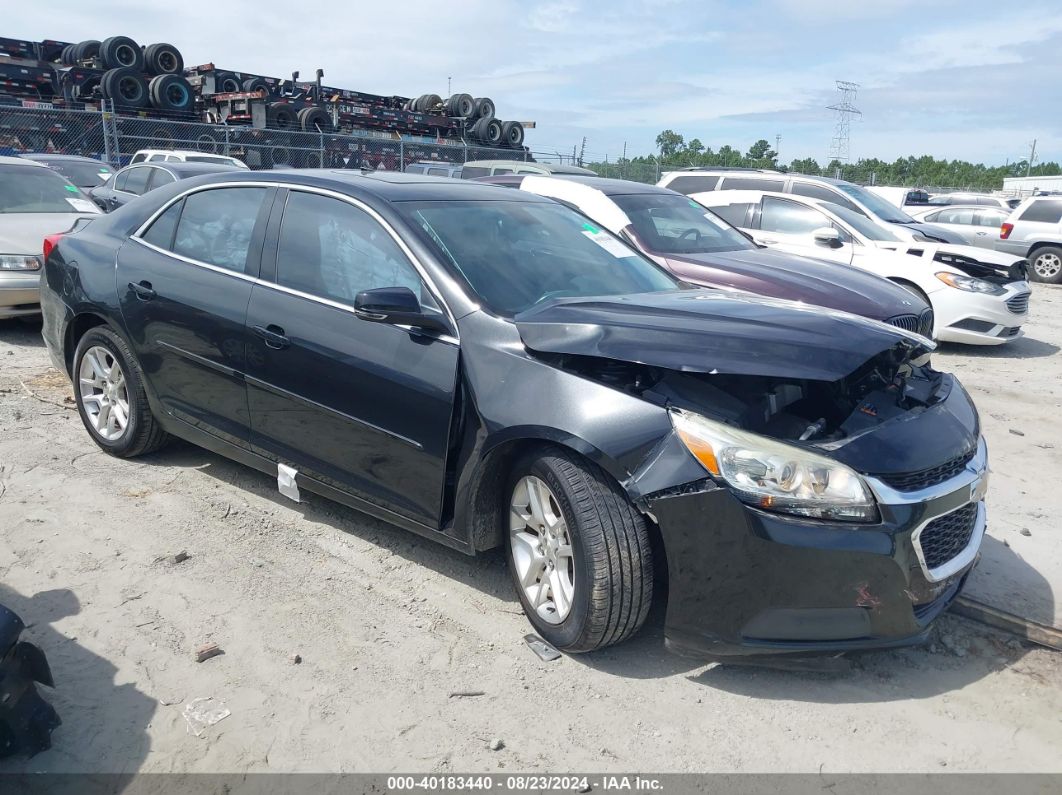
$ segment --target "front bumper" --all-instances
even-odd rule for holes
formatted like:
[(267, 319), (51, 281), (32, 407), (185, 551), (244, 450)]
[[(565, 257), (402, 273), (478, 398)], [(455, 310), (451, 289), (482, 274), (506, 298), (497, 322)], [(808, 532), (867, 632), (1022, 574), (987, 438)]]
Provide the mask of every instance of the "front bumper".
[(40, 271), (29, 271), (24, 273), (14, 272), (6, 272), (0, 273), (0, 319), (5, 319), (36, 314), (40, 314), (39, 297)]
[[(669, 590), (665, 635), (668, 648), (680, 654), (719, 659), (768, 654), (816, 654), (907, 645), (924, 641), (932, 623), (959, 594), (977, 556), (987, 523), (983, 500), (987, 479), (987, 454), (982, 439), (976, 455), (960, 473), (941, 484), (911, 492), (898, 492), (879, 480), (867, 478), (879, 501), (882, 522), (872, 526), (823, 522), (759, 511), (737, 500), (729, 490), (705, 480), (703, 488), (683, 489), (649, 498), (649, 507), (661, 530), (668, 562)], [(968, 540), (945, 560), (927, 559), (927, 527), (937, 534), (935, 520), (960, 515), (973, 515)]]
[(1020, 338), (1025, 335), (1021, 327), (1028, 318), (1028, 303), (1031, 296), (1031, 290), (1027, 282), (1014, 282), (1007, 285), (1004, 295), (994, 296), (971, 293), (948, 287), (932, 292), (931, 299), (936, 315), (936, 338), (941, 341), (980, 345), (1000, 345)]

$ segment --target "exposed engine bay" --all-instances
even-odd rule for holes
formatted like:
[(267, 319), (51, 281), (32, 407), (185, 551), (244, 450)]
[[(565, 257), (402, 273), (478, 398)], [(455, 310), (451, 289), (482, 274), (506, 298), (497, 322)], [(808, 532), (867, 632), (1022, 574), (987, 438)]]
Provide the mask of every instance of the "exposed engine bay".
[(558, 367), (667, 408), (681, 408), (775, 439), (821, 443), (856, 437), (899, 415), (932, 405), (946, 398), (948, 389), (942, 389), (943, 375), (927, 365), (914, 366), (903, 348), (894, 348), (878, 354), (845, 378), (832, 382), (784, 379), (764, 376), (685, 372), (590, 356), (539, 354)]

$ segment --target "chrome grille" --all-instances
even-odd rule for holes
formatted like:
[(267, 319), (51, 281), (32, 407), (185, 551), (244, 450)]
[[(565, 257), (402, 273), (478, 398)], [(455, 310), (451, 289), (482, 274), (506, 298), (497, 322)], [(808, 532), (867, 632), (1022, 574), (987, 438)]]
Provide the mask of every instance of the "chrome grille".
[(933, 520), (924, 527), (918, 537), (917, 543), (921, 548), (922, 555), (926, 568), (930, 570), (937, 569), (952, 560), (968, 546), (972, 537), (977, 518), (978, 508), (977, 503), (971, 503)]
[(889, 318), (886, 322), (891, 325), (912, 332), (919, 333), (919, 319), (917, 315), (911, 314), (904, 314)]
[(1006, 301), (1007, 307), (1012, 313), (1019, 314), (1027, 313), (1028, 309), (1031, 293), (1025, 293), (1014, 296)]
[(960, 473), (973, 458), (976, 451), (972, 449), (966, 453), (949, 460), (937, 466), (914, 472), (888, 475), (877, 475), (879, 479), (891, 487), (899, 491), (915, 491), (942, 483)]
[(935, 318), (933, 310), (929, 308), (922, 312), (919, 318), (919, 324), (918, 333), (928, 338), (933, 339), (933, 330)]

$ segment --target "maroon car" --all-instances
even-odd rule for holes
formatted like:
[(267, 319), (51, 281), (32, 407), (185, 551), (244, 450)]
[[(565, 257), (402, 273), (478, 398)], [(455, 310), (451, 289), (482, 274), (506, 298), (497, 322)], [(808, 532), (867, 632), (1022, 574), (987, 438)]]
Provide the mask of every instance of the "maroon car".
[(594, 222), (627, 240), (630, 244), (676, 276), (692, 284), (724, 290), (737, 290), (821, 306), (861, 315), (931, 337), (933, 311), (922, 298), (881, 277), (843, 265), (766, 249), (687, 196), (662, 188), (624, 180), (575, 176), (514, 175), (484, 178), (480, 180), (549, 197), (581, 212)]

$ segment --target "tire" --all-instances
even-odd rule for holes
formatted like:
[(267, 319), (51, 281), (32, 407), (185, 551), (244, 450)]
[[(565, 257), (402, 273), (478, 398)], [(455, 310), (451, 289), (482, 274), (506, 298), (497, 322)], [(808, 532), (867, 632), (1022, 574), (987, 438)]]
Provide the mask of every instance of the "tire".
[(1036, 249), (1028, 258), (1030, 265), (1029, 270), (1030, 278), (1034, 281), (1051, 284), (1062, 284), (1062, 247), (1047, 246)]
[(264, 91), (267, 97), (271, 95), (271, 89), (269, 84), (264, 78), (258, 77), (253, 78), (249, 78), (243, 81), (242, 88), (244, 92)]
[(331, 132), (332, 128), (332, 120), (330, 116), (324, 109), (314, 106), (301, 109), (297, 115), (299, 126), (304, 132)]
[(266, 121), (267, 119), (267, 127), (274, 129), (297, 129), (299, 121), (296, 113), (291, 106), (285, 103), (272, 103), (267, 108)]
[(523, 145), (524, 137), (524, 129), (520, 122), (514, 121), (502, 122), (502, 129), (501, 136), (503, 143), (514, 148), (518, 148)]
[(427, 113), (436, 113), (435, 108), (443, 103), (440, 95), (430, 94), (428, 95), (424, 95), (420, 98), (421, 102), (420, 111)]
[(195, 138), (195, 149), (200, 152), (214, 154), (220, 153), (221, 145), (219, 139), (215, 134), (208, 132), (202, 132)]
[(493, 118), (496, 113), (496, 108), (492, 99), (484, 97), (475, 99), (475, 108), (473, 116), (474, 119), (487, 118)]
[(192, 111), (194, 104), (194, 95), (191, 85), (181, 76), (173, 74), (163, 74), (152, 78), (149, 84), (149, 93), (152, 104), (159, 110), (187, 113)]
[(75, 64), (73, 53), (76, 45), (71, 44), (64, 47), (61, 52), (59, 60), (60, 64), (66, 66), (70, 66)]
[(115, 36), (103, 40), (99, 48), (99, 54), (105, 69), (122, 69), (127, 68), (139, 73), (144, 71), (145, 63), (144, 52), (133, 39), (123, 36)]
[(473, 138), (481, 142), (490, 146), (498, 146), (502, 140), (502, 125), (497, 119), (491, 118), (481, 118), (474, 125), (471, 132)]
[(471, 95), (467, 94), (454, 94), (446, 101), (446, 111), (448, 116), (459, 118), (472, 118), (476, 109), (475, 102)]
[(276, 167), (293, 167), (295, 158), (290, 147), (281, 143), (269, 145), (268, 153), (269, 161)]
[(97, 57), (99, 55), (101, 47), (101, 42), (97, 40), (85, 40), (74, 45), (71, 54), (74, 62), (79, 62)]
[[(152, 413), (145, 392), (142, 372), (127, 343), (107, 326), (99, 326), (89, 330), (79, 341), (74, 357), (74, 393), (78, 412), (89, 434), (100, 448), (116, 457), (131, 458), (158, 450), (167, 442), (168, 436)], [(119, 379), (113, 374), (116, 365), (122, 377), (122, 386), (116, 387)], [(127, 419), (119, 430), (121, 414)], [(91, 385), (83, 382), (90, 378), (98, 383)], [(121, 410), (124, 393), (126, 410)], [(100, 418), (106, 410), (106, 419)]]
[(156, 43), (147, 46), (144, 50), (145, 69), (148, 73), (155, 76), (166, 75), (182, 75), (184, 66), (183, 58), (179, 50), (171, 44), (163, 43)]
[(242, 91), (242, 84), (233, 72), (223, 71), (216, 71), (214, 77), (214, 89), (215, 93), (238, 93)]
[(146, 107), (150, 104), (150, 100), (147, 83), (139, 72), (134, 69), (112, 69), (105, 73), (101, 81), (101, 92), (103, 97), (112, 100), (116, 107), (132, 109)]
[[(562, 448), (545, 448), (519, 461), (512, 471), (506, 494), (511, 510), (503, 511), (510, 571), (519, 598), (529, 620), (541, 636), (557, 648), (567, 652), (589, 652), (626, 640), (642, 626), (649, 611), (653, 589), (653, 558), (646, 521), (615, 482), (599, 467)], [(533, 530), (536, 514), (528, 489), (533, 483), (538, 490), (545, 508), (536, 512), (548, 520)], [(541, 593), (549, 595), (537, 609), (532, 598)], [(553, 536), (544, 527), (550, 523), (557, 529)], [(536, 551), (534, 544), (539, 543), (545, 554)]]

